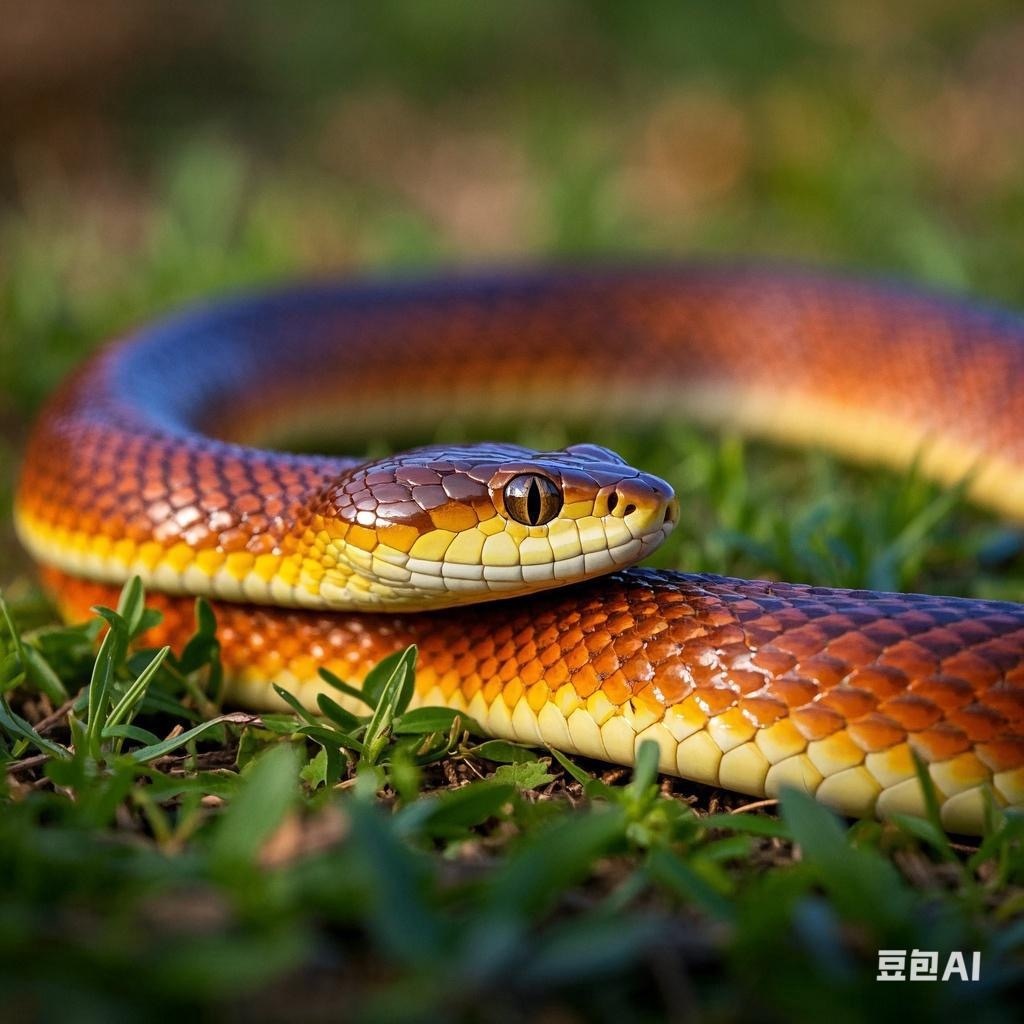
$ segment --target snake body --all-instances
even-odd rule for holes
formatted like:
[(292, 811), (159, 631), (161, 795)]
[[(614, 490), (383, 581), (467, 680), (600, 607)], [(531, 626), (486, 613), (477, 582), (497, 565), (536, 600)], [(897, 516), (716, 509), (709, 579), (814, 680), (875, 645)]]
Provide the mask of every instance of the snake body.
[(668, 417), (728, 424), (781, 441), (820, 444), (850, 456), (901, 465), (917, 457), (924, 471), (947, 482), (969, 475), (972, 497), (1012, 517), (1024, 514), (1024, 322), (1010, 314), (908, 288), (787, 270), (741, 267), (683, 267), (307, 287), (211, 305), (148, 327), (101, 351), (65, 383), (41, 414), (28, 446), (16, 501), (17, 527), (67, 618), (112, 599), (120, 582), (139, 572), (165, 618), (146, 638), (179, 645), (191, 631), (192, 594), (213, 597), (231, 699), (255, 707), (275, 706), (275, 681), (315, 709), (320, 665), (354, 682), (385, 654), (418, 643), (417, 701), (468, 711), (488, 732), (629, 765), (644, 739), (657, 741), (663, 771), (762, 797), (796, 785), (848, 815), (924, 811), (913, 754), (926, 764), (948, 830), (979, 831), (986, 805), (1024, 807), (1024, 605), (936, 596), (889, 594), (626, 568), (656, 546), (681, 512), (669, 486), (594, 445), (544, 453), (507, 445), (433, 447), (373, 460), (292, 454), (252, 444), (312, 430), (348, 441), (453, 420), (495, 425), (551, 418), (649, 423)]

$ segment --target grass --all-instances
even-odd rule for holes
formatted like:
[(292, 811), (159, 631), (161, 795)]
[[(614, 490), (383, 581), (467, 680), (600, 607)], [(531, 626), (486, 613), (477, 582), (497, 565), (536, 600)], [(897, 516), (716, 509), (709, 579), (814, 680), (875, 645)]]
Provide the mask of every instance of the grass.
[[(311, 274), (628, 255), (759, 254), (891, 273), (1022, 306), (1022, 165), (1012, 112), (1019, 109), (1019, 16), (1010, 0), (912, 5), (900, 13), (857, 2), (764, 4), (731, 18), (714, 6), (679, 3), (390, 4), (361, 10), (308, 3), (286, 19), (261, 0), (222, 31), (172, 51), (91, 69), (88, 89), (63, 88), (52, 144), (13, 136), (0, 157), (0, 521), (0, 734), (6, 771), (0, 814), (0, 989), (4, 1018), (109, 1021), (124, 1019), (607, 1020), (1018, 1019), (1024, 966), (1024, 827), (1019, 816), (994, 814), (980, 843), (952, 843), (932, 822), (848, 823), (793, 793), (777, 807), (656, 775), (647, 753), (633, 772), (486, 739), (449, 713), (405, 709), (414, 653), (383, 667), (361, 690), (364, 711), (250, 715), (221, 707), (215, 621), (200, 602), (195, 639), (181, 655), (134, 650), (130, 642), (147, 620), (138, 587), (83, 627), (58, 626), (10, 532), (8, 513), (17, 458), (32, 414), (65, 373), (102, 340), (195, 297)], [(819, 583), (1019, 599), (1024, 593), (1022, 535), (918, 476), (844, 468), (823, 454), (781, 452), (680, 427), (638, 433), (599, 423), (579, 432), (550, 421), (522, 425), (514, 439), (546, 448), (588, 438), (671, 480), (682, 497), (683, 519), (654, 565)], [(879, 948), (982, 951), (981, 983), (883, 984), (875, 981)], [(45, 103), (23, 120), (38, 128)]]
[[(776, 816), (720, 799), (656, 776), (657, 747), (645, 744), (632, 771), (608, 771), (555, 754), (479, 737), (473, 723), (441, 709), (408, 710), (416, 649), (382, 662), (356, 695), (340, 680), (329, 681), (367, 704), (359, 717), (324, 698), (321, 717), (296, 713), (209, 715), (218, 684), (217, 650), (209, 612), (200, 601), (197, 633), (181, 657), (129, 648), (149, 617), (137, 580), (125, 587), (117, 612), (105, 609), (85, 628), (51, 627), (5, 638), (4, 679), (21, 697), (21, 714), (0, 702), (7, 772), (0, 829), (0, 972), (8, 1010), (17, 1018), (62, 1015), (70, 1002), (75, 1019), (236, 1015), (331, 1020), (338, 1006), (365, 1020), (589, 1018), (640, 1021), (701, 1010), (717, 1018), (812, 1019), (831, 1006), (840, 1019), (971, 1012), (973, 1019), (1013, 1019), (1009, 1000), (1021, 980), (1024, 818), (993, 811), (988, 834), (975, 849), (950, 844), (937, 821), (845, 825), (801, 793), (786, 793)], [(984, 982), (897, 989), (875, 983), (876, 951), (885, 948), (980, 951)], [(90, 685), (54, 711), (41, 687), (33, 700), (25, 679), (86, 679)], [(108, 629), (95, 657), (92, 642), (103, 624)]]

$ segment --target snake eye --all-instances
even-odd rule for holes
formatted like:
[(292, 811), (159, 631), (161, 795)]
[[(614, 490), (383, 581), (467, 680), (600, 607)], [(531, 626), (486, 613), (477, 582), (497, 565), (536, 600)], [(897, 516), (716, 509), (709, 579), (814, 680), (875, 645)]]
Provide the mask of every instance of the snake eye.
[(561, 491), (549, 478), (536, 474), (524, 474), (514, 478), (506, 484), (503, 494), (505, 508), (511, 518), (524, 525), (536, 526), (546, 524), (556, 517), (562, 506), (563, 502)]

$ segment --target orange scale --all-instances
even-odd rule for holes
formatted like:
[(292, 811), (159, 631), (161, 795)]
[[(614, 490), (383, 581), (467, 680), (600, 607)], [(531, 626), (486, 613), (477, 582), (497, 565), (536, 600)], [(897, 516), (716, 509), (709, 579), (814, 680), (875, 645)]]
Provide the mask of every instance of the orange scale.
[(940, 667), (940, 657), (922, 647), (917, 641), (905, 640), (886, 650), (879, 658), (879, 664), (894, 667), (900, 670), (910, 679), (937, 674)]
[(592, 665), (586, 663), (571, 675), (570, 682), (580, 697), (587, 698), (597, 691), (602, 681), (595, 671)]
[(922, 696), (947, 712), (966, 705), (975, 699), (975, 687), (964, 679), (944, 674), (915, 680), (910, 685), (910, 692)]
[(629, 659), (639, 651), (643, 650), (645, 646), (641, 638), (634, 635), (617, 637), (613, 641), (613, 649), (620, 659), (625, 660)]
[[(473, 646), (473, 653), (478, 657), (490, 657), (494, 656), (509, 657), (508, 653), (499, 655), (495, 648), (495, 642), (491, 637), (484, 636), (474, 638)], [(469, 639), (463, 636), (461, 646), (464, 651), (469, 648)]]
[(854, 670), (846, 680), (848, 685), (868, 691), (881, 701), (898, 695), (907, 689), (908, 681), (906, 676), (899, 668), (892, 666), (871, 665)]
[(521, 662), (527, 661), (536, 657), (537, 653), (537, 646), (532, 638), (523, 642), (509, 657), (513, 656)]
[(602, 676), (608, 676), (620, 669), (620, 661), (613, 649), (609, 648), (603, 651), (592, 659), (592, 663), (596, 671)]
[(952, 710), (946, 713), (946, 720), (964, 731), (967, 736), (974, 742), (991, 740), (1005, 730), (1006, 718), (995, 710), (978, 704), (973, 704), (966, 707)]
[(707, 637), (708, 641), (728, 656), (736, 656), (748, 650), (744, 630), (734, 622), (730, 621), (710, 633)]
[(756, 666), (772, 676), (781, 677), (795, 666), (796, 658), (790, 653), (774, 648), (762, 648), (754, 654), (752, 661)]
[(622, 664), (621, 668), (624, 676), (634, 688), (641, 686), (655, 678), (656, 674), (655, 668), (645, 656), (637, 655)]
[(739, 708), (748, 719), (760, 728), (770, 726), (788, 714), (788, 708), (783, 702), (769, 697), (760, 697), (750, 696), (742, 698), (739, 704)]
[(634, 690), (622, 672), (617, 671), (601, 683), (600, 689), (608, 698), (612, 704), (618, 706), (624, 703), (633, 696)]
[(886, 750), (906, 740), (906, 731), (898, 722), (876, 711), (847, 724), (847, 733), (861, 748), (870, 753)]
[(798, 661), (809, 658), (821, 651), (826, 639), (823, 634), (810, 627), (802, 627), (783, 634), (774, 641), (775, 649), (790, 655)]
[(446, 649), (442, 649), (433, 653), (431, 660), (432, 666), (437, 675), (443, 675), (452, 669), (454, 663), (454, 659), (451, 653)]
[(301, 655), (288, 662), (288, 668), (298, 680), (314, 680), (317, 676), (317, 670), (319, 666), (317, 660), (307, 655)]
[(732, 669), (727, 674), (729, 683), (742, 694), (750, 694), (762, 689), (766, 681), (765, 676), (761, 673), (755, 671), (742, 669)]
[(493, 677), (485, 678), (482, 685), (480, 691), (486, 704), (489, 706), (500, 696), (503, 690), (503, 684), (500, 680)]
[(549, 669), (557, 663), (561, 663), (563, 654), (562, 650), (559, 646), (552, 644), (541, 651), (540, 656), (540, 660), (545, 667)]
[(818, 654), (810, 658), (800, 661), (793, 671), (803, 677), (817, 681), (823, 687), (834, 687), (847, 675), (849, 670), (846, 663), (824, 654)]
[(580, 622), (580, 626), (583, 631), (588, 633), (601, 626), (607, 621), (608, 614), (604, 611), (593, 611), (581, 616)]
[(526, 694), (527, 703), (532, 710), (537, 714), (550, 701), (551, 695), (551, 691), (542, 683), (537, 683), (527, 689)]
[(573, 647), (583, 643), (584, 638), (583, 631), (577, 626), (573, 626), (572, 629), (568, 630), (561, 634), (559, 642), (564, 648)]
[(825, 649), (826, 654), (841, 660), (850, 665), (865, 665), (873, 662), (880, 652), (880, 646), (859, 632), (850, 632), (829, 642)]
[(679, 642), (673, 639), (655, 639), (647, 642), (644, 646), (644, 650), (647, 657), (651, 662), (657, 664), (675, 657), (679, 653), (681, 646)]
[[(642, 639), (647, 640), (662, 633), (668, 628), (668, 624), (660, 618), (652, 618), (645, 621), (640, 621), (634, 628), (634, 633)], [(703, 632), (699, 625), (689, 624), (683, 629), (678, 621), (673, 621), (672, 626), (672, 632), (677, 641), (682, 639), (684, 640)]]
[(909, 732), (914, 732), (926, 729), (935, 724), (942, 718), (942, 711), (933, 702), (915, 694), (908, 692), (885, 702), (880, 705), (878, 710), (893, 719)]
[(792, 676), (784, 676), (770, 681), (766, 688), (769, 695), (782, 701), (790, 708), (803, 706), (815, 698), (819, 692), (819, 687), (812, 681)]
[(432, 521), (437, 528), (455, 533), (470, 529), (477, 525), (478, 519), (472, 508), (460, 503), (453, 502), (439, 508), (432, 509), (429, 514)]
[(994, 772), (1013, 770), (1024, 766), (1024, 738), (1016, 737), (1010, 737), (993, 740), (975, 745), (975, 752), (979, 759)]
[(963, 731), (947, 723), (943, 723), (932, 728), (909, 735), (910, 746), (929, 762), (947, 760), (971, 749), (971, 742)]
[(608, 630), (616, 635), (631, 630), (635, 623), (635, 619), (633, 615), (628, 612), (622, 612), (609, 616), (607, 623)]
[(514, 676), (506, 681), (500, 694), (506, 705), (510, 710), (514, 708), (524, 694), (524, 688), (522, 680)]
[(1024, 721), (1024, 691), (1018, 690), (1004, 689), (1000, 684), (985, 691), (981, 699), (985, 704), (1001, 714), (1011, 723), (1018, 723)]
[(811, 704), (806, 706), (793, 709), (789, 714), (794, 724), (801, 734), (809, 741), (823, 739), (847, 725), (844, 717), (819, 704)]
[(268, 679), (276, 677), (285, 668), (285, 661), (279, 649), (269, 648), (263, 653), (258, 662), (260, 670), (264, 675)]
[[(494, 657), (502, 661), (508, 660), (516, 655), (520, 645), (518, 641), (508, 640), (498, 644), (493, 644)], [(489, 648), (489, 642), (484, 641), (481, 651), (486, 652)]]
[(722, 713), (737, 704), (737, 694), (731, 688), (724, 686), (701, 685), (695, 688), (692, 697), (701, 709), (707, 716), (712, 717)]
[(941, 666), (942, 675), (948, 677), (958, 677), (962, 680), (970, 681), (969, 685), (980, 687), (987, 687), (996, 684), (1002, 676), (1000, 669), (991, 662), (976, 652), (968, 650), (958, 652), (944, 659)]
[(302, 653), (300, 640), (293, 634), (278, 636), (276, 643), (277, 650), (286, 661), (290, 661)]
[(537, 659), (533, 658), (524, 665), (521, 670), (521, 675), (523, 680), (526, 685), (530, 686), (542, 680), (544, 675), (544, 668), (541, 662)]
[[(471, 700), (484, 686), (483, 680), (480, 675), (476, 673), (472, 673), (468, 676), (460, 678), (456, 673), (449, 673), (445, 679), (452, 679), (454, 684), (451, 689), (450, 693), (454, 693), (457, 689), (463, 694), (467, 701)], [(489, 704), (491, 700), (486, 701)]]
[(539, 647), (546, 648), (559, 642), (559, 633), (556, 624), (552, 624), (539, 631), (536, 637), (536, 641)]
[(842, 683), (828, 692), (821, 697), (820, 703), (851, 721), (858, 719), (874, 710), (878, 702), (874, 695), (869, 692)]
[(574, 673), (584, 671), (590, 663), (590, 654), (581, 644), (566, 651), (564, 658), (566, 664), (569, 670)]

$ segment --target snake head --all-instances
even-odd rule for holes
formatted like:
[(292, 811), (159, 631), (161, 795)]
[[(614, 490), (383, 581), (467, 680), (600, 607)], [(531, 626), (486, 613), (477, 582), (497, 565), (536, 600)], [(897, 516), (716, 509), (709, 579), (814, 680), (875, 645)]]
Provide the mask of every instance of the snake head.
[(651, 553), (669, 533), (678, 515), (678, 502), (667, 482), (629, 466), (614, 452), (592, 445), (573, 446), (560, 451), (540, 452), (512, 445), (478, 444), (453, 447), (425, 447), (356, 467), (331, 484), (318, 499), (306, 537), (304, 578), (317, 578), (320, 598), (333, 607), (409, 610), (449, 606), (526, 593), (579, 581), (633, 564)]

